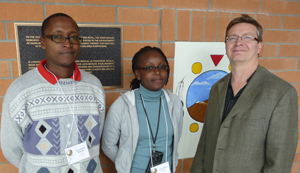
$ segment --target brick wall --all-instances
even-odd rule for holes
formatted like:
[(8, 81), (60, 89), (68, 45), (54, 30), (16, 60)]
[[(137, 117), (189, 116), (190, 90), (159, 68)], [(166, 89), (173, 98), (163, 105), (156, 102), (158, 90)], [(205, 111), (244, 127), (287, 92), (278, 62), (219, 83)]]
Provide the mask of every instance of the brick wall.
[[(175, 41), (198, 41), (215, 42), (224, 40), (225, 28), (230, 21), (242, 13), (246, 13), (257, 19), (262, 25), (264, 29), (264, 46), (260, 60), (260, 64), (287, 81), (294, 85), (299, 93), (300, 87), (300, 2), (295, 0), (188, 0), (18, 0), (1, 0), (0, 5), (0, 114), (1, 116), (2, 104), (5, 93), (12, 81), (18, 77), (18, 70), (16, 46), (13, 23), (16, 22), (41, 22), (48, 16), (57, 12), (63, 12), (73, 17), (75, 21), (82, 24), (86, 23), (101, 24), (116, 24), (124, 26), (123, 69), (124, 88), (106, 89), (106, 95), (107, 109), (119, 95), (119, 93), (129, 90), (129, 83), (134, 77), (131, 71), (131, 59), (135, 52), (145, 45), (156, 46), (162, 48), (169, 60), (171, 68), (174, 66), (174, 55)], [(15, 173), (19, 171), (4, 158), (0, 149), (0, 172), (6, 172)], [(116, 172), (113, 163), (101, 152), (100, 157), (104, 173), (109, 173)], [(179, 161), (176, 173), (187, 173), (192, 163), (193, 159), (184, 159)], [(298, 145), (296, 156), (293, 166), (292, 173), (299, 172), (300, 158), (300, 145)], [(169, 84), (165, 87), (172, 90), (173, 82), (173, 70), (172, 68)]]

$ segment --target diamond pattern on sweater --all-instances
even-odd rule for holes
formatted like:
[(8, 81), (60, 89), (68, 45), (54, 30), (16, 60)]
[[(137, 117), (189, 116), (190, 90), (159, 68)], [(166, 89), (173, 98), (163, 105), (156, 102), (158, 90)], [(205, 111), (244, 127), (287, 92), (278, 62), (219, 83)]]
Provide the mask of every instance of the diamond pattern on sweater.
[(52, 173), (46, 168), (41, 168), (36, 172), (39, 173)]

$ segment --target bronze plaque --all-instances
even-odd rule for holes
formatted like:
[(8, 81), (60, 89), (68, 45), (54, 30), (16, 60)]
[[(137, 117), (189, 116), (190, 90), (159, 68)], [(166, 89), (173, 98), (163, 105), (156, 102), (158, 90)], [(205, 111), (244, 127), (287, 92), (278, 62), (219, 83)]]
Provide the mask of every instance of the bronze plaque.
[[(123, 73), (122, 66), (123, 62), (122, 53), (123, 42), (122, 35), (122, 26), (110, 25), (86, 24), (78, 24), (80, 36), (83, 38), (83, 42), (80, 47), (80, 52), (76, 62), (79, 68), (92, 74), (99, 78), (104, 88), (116, 88), (123, 87), (123, 79), (122, 81)], [(38, 66), (40, 60), (45, 59), (45, 51), (41, 47), (39, 39), (41, 35), (41, 23), (15, 23), (16, 40), (18, 57), (18, 63), (20, 75), (21, 75)]]

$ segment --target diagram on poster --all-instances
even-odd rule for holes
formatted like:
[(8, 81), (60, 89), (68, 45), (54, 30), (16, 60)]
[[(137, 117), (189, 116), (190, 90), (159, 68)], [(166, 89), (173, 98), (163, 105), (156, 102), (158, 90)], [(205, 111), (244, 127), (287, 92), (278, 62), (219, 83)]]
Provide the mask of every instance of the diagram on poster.
[(230, 72), (230, 64), (225, 51), (225, 43), (219, 42), (175, 42), (174, 73), (174, 80), (173, 85), (174, 93), (177, 94), (183, 103), (184, 114), (183, 123), (183, 129), (178, 150), (180, 159), (194, 157), (202, 130), (210, 90), (213, 84)]

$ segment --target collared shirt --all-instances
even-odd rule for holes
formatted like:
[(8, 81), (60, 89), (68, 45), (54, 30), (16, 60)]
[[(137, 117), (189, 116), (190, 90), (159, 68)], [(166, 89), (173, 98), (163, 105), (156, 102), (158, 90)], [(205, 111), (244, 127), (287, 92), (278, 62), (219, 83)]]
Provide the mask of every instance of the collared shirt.
[[(46, 70), (44, 66), (46, 63), (46, 59), (44, 59), (40, 61), (40, 63), (37, 68), (40, 74), (50, 83), (54, 85), (55, 85), (57, 81), (58, 80), (61, 78), (57, 77), (55, 78), (50, 72)], [(79, 69), (76, 63), (74, 63), (74, 77), (76, 81), (80, 81), (81, 79), (81, 74)], [(73, 79), (73, 76), (70, 78)], [(55, 79), (57, 78), (57, 80)]]
[(241, 89), (239, 91), (234, 97), (234, 95), (231, 83), (231, 77), (228, 84), (227, 94), (226, 94), (224, 110), (223, 114), (222, 121), (223, 122), (235, 104), (239, 98), (240, 96), (243, 92), (250, 80), (256, 71), (254, 71), (251, 76), (247, 79), (247, 84)]

